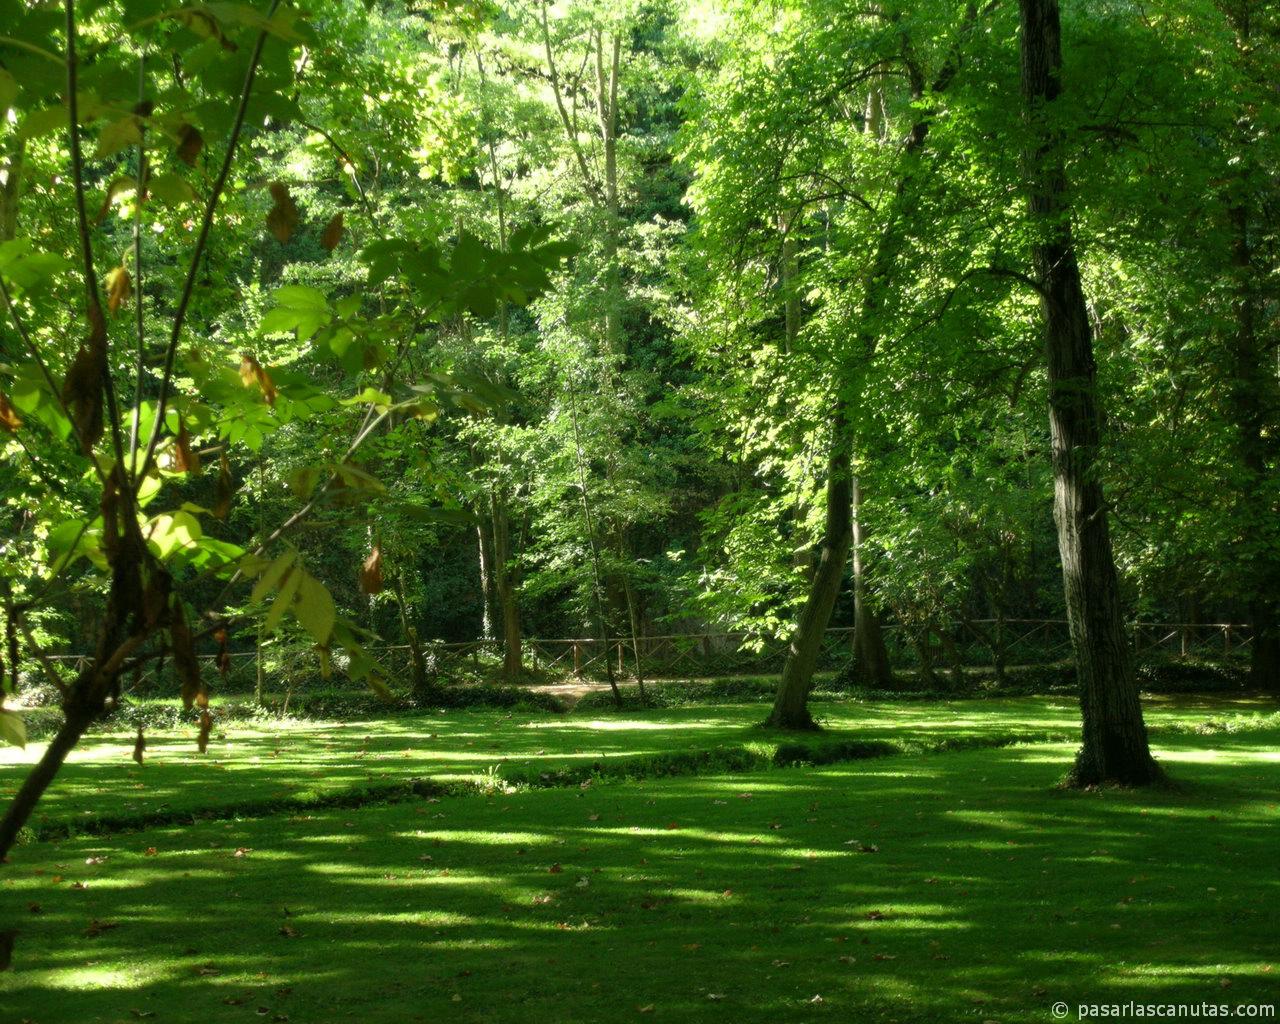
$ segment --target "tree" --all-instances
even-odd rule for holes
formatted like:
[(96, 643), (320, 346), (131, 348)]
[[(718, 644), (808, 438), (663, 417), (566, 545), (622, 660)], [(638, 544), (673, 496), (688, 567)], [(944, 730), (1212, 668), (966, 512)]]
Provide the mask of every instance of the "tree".
[(1043, 315), (1055, 484), (1055, 512), (1067, 609), (1081, 690), (1083, 741), (1071, 778), (1077, 786), (1110, 782), (1143, 785), (1158, 781), (1162, 775), (1150, 753), (1123, 618), (1098, 459), (1102, 431), (1091, 329), (1073, 240), (1060, 128), (1054, 123), (1055, 103), (1062, 91), (1061, 30), (1057, 0), (1020, 0), (1022, 87), (1031, 128), (1026, 164), (1029, 209), (1035, 234), (1033, 248), (1036, 283)]

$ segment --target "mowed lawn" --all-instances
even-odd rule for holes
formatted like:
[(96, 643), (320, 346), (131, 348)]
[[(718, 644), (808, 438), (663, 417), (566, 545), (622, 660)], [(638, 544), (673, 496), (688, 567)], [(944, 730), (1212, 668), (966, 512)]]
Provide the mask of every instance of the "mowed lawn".
[[(94, 734), (74, 753), (31, 820), (34, 827), (89, 826), (102, 815), (117, 822), (279, 801), (300, 805), (342, 794), (427, 778), (444, 783), (529, 779), (565, 767), (617, 766), (626, 759), (638, 762), (659, 755), (746, 747), (767, 753), (779, 738), (751, 727), (765, 716), (760, 704), (616, 714), (549, 715), (544, 713), (475, 711), (343, 723), (301, 722), (270, 725), (230, 722), (218, 728), (205, 756), (195, 752), (195, 729), (148, 731), (144, 765), (132, 761), (134, 734), (127, 731)], [(826, 728), (822, 740), (854, 739), (926, 745), (947, 740), (1073, 740), (1078, 734), (1079, 708), (1072, 699), (1025, 698), (941, 702), (829, 703), (815, 707)], [(1276, 714), (1277, 702), (1253, 698), (1208, 699), (1184, 697), (1149, 700), (1146, 711), (1153, 730), (1191, 730), (1212, 719), (1244, 724)], [(12, 795), (44, 746), (33, 742), (26, 750), (0, 747), (0, 802)]]
[(1275, 1000), (1279, 968), (1275, 926), (1280, 729), (1209, 735), (1165, 733), (1156, 745), (1179, 790), (1064, 792), (1053, 788), (1072, 752), (1068, 744), (1042, 744), (720, 776), (696, 776), (328, 810), (20, 847), (0, 878), (0, 920), (19, 926), (12, 971), (0, 975), (0, 1020), (49, 1024), (134, 1021), (213, 1024), (267, 1020), (312, 1024), (435, 1022), (776, 1021), (1045, 1022), (1053, 1002), (1146, 1001), (1237, 1003)]

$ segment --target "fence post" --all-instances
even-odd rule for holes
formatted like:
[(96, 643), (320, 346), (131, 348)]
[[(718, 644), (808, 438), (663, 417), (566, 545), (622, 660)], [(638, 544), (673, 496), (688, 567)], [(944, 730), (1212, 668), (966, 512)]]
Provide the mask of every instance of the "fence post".
[(574, 671), (575, 676), (581, 677), (582, 673), (582, 654), (580, 644), (576, 639), (572, 643)]
[(1223, 627), (1224, 651), (1224, 656), (1230, 656), (1232, 648), (1231, 627), (1229, 623)]

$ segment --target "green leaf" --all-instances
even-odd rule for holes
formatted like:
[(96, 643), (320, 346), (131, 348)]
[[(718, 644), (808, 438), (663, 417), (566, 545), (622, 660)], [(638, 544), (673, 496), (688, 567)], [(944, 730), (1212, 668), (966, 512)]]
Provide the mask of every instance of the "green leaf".
[(0, 739), (11, 745), (25, 748), (27, 739), (25, 723), (22, 717), (16, 712), (0, 708)]
[(12, 107), (19, 89), (18, 83), (7, 70), (0, 68), (0, 115)]
[(177, 207), (187, 203), (193, 203), (197, 201), (198, 197), (193, 187), (179, 175), (174, 173), (165, 173), (152, 178), (147, 184), (147, 189), (151, 195), (166, 205), (173, 207)]
[(255, 603), (260, 603), (265, 600), (267, 594), (278, 587), (289, 569), (294, 565), (297, 556), (295, 552), (291, 550), (282, 554), (269, 564), (255, 585), (249, 598)]
[(19, 138), (29, 141), (52, 134), (60, 129), (65, 129), (68, 123), (67, 109), (59, 105), (35, 110), (23, 118), (18, 128)]
[(108, 124), (100, 133), (95, 158), (102, 159), (110, 157), (129, 147), (138, 145), (142, 139), (140, 125), (137, 117), (131, 114)]
[(276, 598), (268, 612), (264, 622), (264, 629), (269, 632), (274, 629), (293, 602), (305, 573), (300, 567), (292, 566), (287, 574)]
[(327, 588), (312, 576), (304, 575), (299, 587), (297, 601), (294, 611), (299, 622), (318, 645), (326, 645), (330, 639), (336, 619), (336, 608), (332, 597)]

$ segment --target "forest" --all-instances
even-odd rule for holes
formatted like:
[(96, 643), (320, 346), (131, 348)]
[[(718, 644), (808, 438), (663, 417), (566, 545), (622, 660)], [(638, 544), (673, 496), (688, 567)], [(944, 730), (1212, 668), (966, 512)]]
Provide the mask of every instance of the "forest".
[(1107, 1016), (1275, 1016), (1274, 862), (1280, 695), (1280, 5), (1254, 0), (0, 0), (0, 1024), (277, 1021), (806, 1020), (1029, 1022)]

